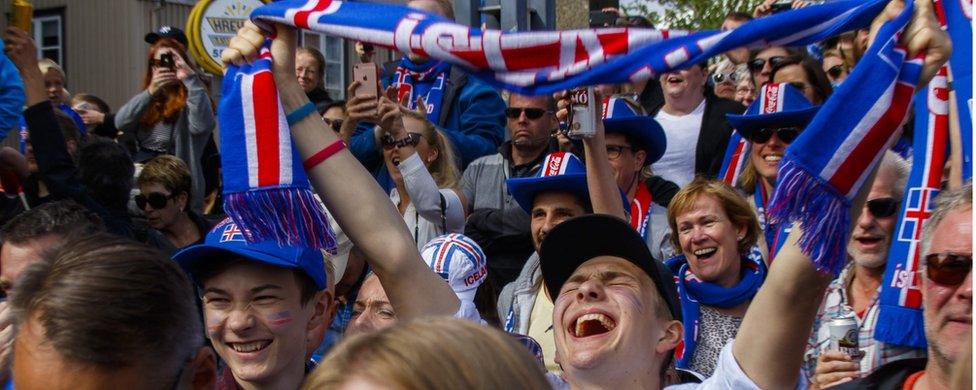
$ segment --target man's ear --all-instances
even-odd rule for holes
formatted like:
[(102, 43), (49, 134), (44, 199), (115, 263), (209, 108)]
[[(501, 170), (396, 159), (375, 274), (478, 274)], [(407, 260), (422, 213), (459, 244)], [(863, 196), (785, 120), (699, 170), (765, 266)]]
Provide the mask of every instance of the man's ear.
[(327, 320), (330, 322), (335, 313), (336, 306), (331, 289), (328, 289), (317, 292), (309, 303), (313, 305), (313, 312), (311, 317), (307, 326), (307, 330), (313, 330)]
[(640, 172), (643, 167), (647, 157), (647, 152), (644, 150), (638, 150), (634, 153), (635, 157), (634, 161), (635, 165), (634, 170)]
[(664, 354), (671, 350), (675, 349), (683, 339), (684, 330), (682, 322), (676, 320), (672, 320), (665, 324), (662, 335), (655, 346), (655, 351), (660, 354)]
[(192, 373), (191, 388), (197, 390), (211, 390), (216, 388), (217, 375), (216, 362), (215, 356), (213, 350), (207, 346), (203, 346), (198, 349), (196, 354), (184, 370)]

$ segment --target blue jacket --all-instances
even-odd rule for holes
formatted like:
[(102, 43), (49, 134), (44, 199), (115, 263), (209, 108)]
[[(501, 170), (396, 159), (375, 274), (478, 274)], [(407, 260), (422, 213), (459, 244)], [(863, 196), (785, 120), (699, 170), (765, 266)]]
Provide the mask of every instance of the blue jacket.
[[(500, 95), (496, 90), (484, 83), (468, 77), (462, 70), (452, 66), (447, 88), (444, 93), (440, 117), (434, 125), (452, 141), (462, 171), (471, 162), (480, 157), (496, 153), (498, 147), (504, 139), (506, 122), (504, 113), (506, 106)], [(360, 123), (350, 140), (349, 149), (366, 168), (372, 172), (381, 186), (388, 192), (393, 186), (373, 135), (374, 123)], [(389, 76), (384, 79), (384, 87), (392, 82), (392, 72), (386, 72)]]
[(22, 79), (18, 70), (8, 57), (3, 54), (4, 45), (0, 41), (0, 139), (5, 138), (8, 132), (12, 129), (19, 128), (18, 123), (21, 118), (21, 114), (25, 104), (26, 100)]

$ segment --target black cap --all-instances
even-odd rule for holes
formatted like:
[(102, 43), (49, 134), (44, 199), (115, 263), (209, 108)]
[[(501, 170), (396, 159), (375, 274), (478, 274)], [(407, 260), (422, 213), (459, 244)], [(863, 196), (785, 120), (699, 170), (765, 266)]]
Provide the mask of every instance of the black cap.
[(539, 253), (542, 276), (549, 293), (554, 301), (557, 297), (562, 286), (581, 264), (598, 256), (613, 256), (628, 260), (646, 273), (654, 283), (658, 292), (664, 299), (673, 318), (680, 321), (681, 317), (676, 285), (673, 276), (666, 266), (652, 257), (646, 244), (639, 234), (626, 222), (616, 217), (599, 214), (590, 214), (569, 219), (558, 225), (547, 234), (540, 247)]
[(161, 26), (157, 32), (153, 32), (146, 34), (144, 38), (145, 42), (152, 44), (156, 43), (160, 38), (168, 38), (173, 39), (181, 43), (184, 47), (188, 46), (188, 40), (182, 29), (170, 26)]

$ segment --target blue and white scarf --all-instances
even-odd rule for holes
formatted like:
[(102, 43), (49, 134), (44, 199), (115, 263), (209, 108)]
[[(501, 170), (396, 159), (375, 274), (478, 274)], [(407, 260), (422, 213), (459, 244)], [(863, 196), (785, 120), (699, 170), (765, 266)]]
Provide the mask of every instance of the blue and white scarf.
[(874, 336), (876, 340), (891, 344), (920, 348), (926, 348), (922, 309), (921, 276), (921, 233), (925, 223), (932, 213), (934, 201), (941, 188), (943, 168), (948, 156), (950, 125), (950, 74), (955, 77), (953, 84), (957, 98), (960, 130), (963, 135), (963, 179), (970, 179), (972, 171), (971, 135), (972, 125), (970, 119), (972, 52), (971, 1), (948, 0), (934, 3), (943, 25), (948, 31), (953, 42), (953, 53), (948, 64), (942, 67), (925, 89), (915, 94), (915, 119), (912, 168), (901, 204), (899, 219), (888, 254), (887, 264), (879, 300), (880, 310)]
[(416, 109), (417, 97), (423, 97), (428, 120), (436, 124), (439, 120), (444, 89), (448, 80), (451, 65), (443, 61), (429, 61), (419, 64), (405, 57), (400, 60), (395, 72), (392, 85), (397, 88), (397, 98), (401, 101), (405, 100), (409, 109)]
[(253, 11), (251, 17), (260, 25), (262, 21), (273, 21), (445, 62), (461, 67), (474, 76), (496, 87), (527, 95), (546, 94), (582, 85), (619, 84), (648, 79), (662, 73), (685, 68), (737, 47), (794, 46), (808, 45), (846, 31), (868, 27), (875, 16), (884, 8), (887, 0), (843, 0), (799, 9), (751, 21), (733, 30), (692, 32), (619, 27), (562, 31), (510, 32), (483, 30), (455, 23), (438, 16), (397, 5), (333, 0), (290, 0), (271, 3)]
[(797, 221), (804, 229), (799, 241), (802, 251), (810, 256), (817, 269), (837, 275), (846, 262), (846, 247), (850, 223), (850, 208), (852, 199), (860, 190), (883, 154), (900, 136), (900, 126), (911, 102), (922, 67), (922, 57), (906, 58), (906, 51), (897, 42), (898, 34), (910, 20), (914, 6), (908, 1), (904, 11), (881, 27), (874, 42), (842, 85), (826, 102), (798, 139), (789, 146), (780, 164), (777, 187), (770, 205), (768, 215), (772, 223), (791, 224)]
[(248, 242), (274, 240), (282, 245), (295, 245), (335, 250), (335, 238), (323, 208), (314, 196), (295, 148), (272, 74), (269, 41), (261, 51), (261, 57), (255, 63), (228, 67), (224, 79), (219, 114), (224, 204), (224, 209), (242, 231)]
[(704, 305), (719, 308), (733, 308), (752, 299), (764, 282), (767, 271), (761, 252), (758, 247), (754, 246), (747, 255), (742, 258), (741, 279), (736, 285), (728, 289), (717, 284), (702, 281), (693, 274), (686, 259), (682, 254), (666, 260), (666, 264), (673, 273), (678, 290), (682, 313), (682, 318), (685, 329), (683, 343), (675, 349), (676, 367), (686, 369), (690, 368), (700, 335), (700, 305)]

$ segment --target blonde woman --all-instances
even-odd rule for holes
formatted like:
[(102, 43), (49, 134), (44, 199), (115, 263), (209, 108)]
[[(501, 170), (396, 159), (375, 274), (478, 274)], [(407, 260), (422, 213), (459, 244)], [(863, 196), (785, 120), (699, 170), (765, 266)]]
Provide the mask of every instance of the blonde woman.
[(372, 388), (399, 389), (488, 389), (549, 389), (541, 363), (530, 354), (527, 348), (519, 344), (513, 336), (469, 321), (444, 317), (434, 317), (401, 324), (378, 332), (360, 335), (345, 341), (329, 354), (319, 367), (306, 380), (301, 389), (349, 389)]
[(386, 133), (381, 140), (385, 164), (395, 184), (390, 196), (411, 232), (419, 250), (431, 239), (447, 233), (462, 233), (465, 219), (463, 198), (458, 187), (459, 176), (452, 146), (446, 137), (433, 126), (424, 113), (405, 109), (383, 96), (379, 107), (380, 125)]

